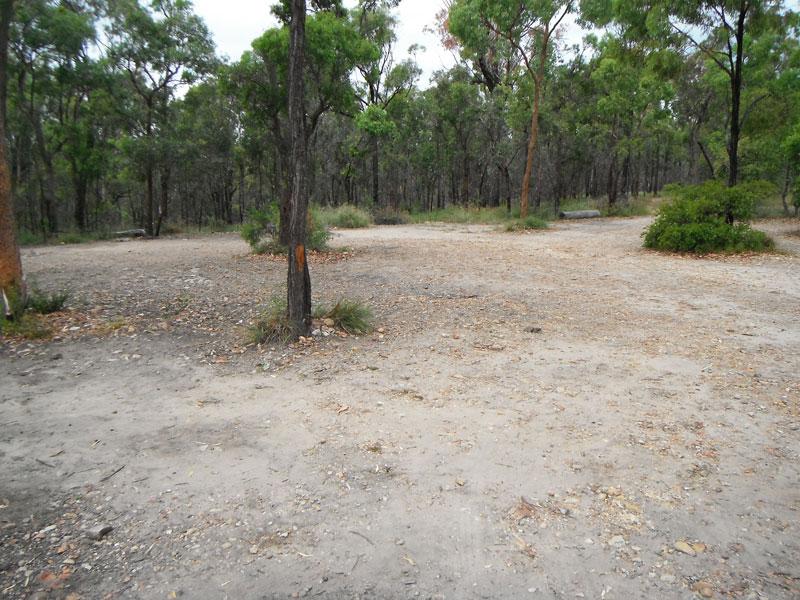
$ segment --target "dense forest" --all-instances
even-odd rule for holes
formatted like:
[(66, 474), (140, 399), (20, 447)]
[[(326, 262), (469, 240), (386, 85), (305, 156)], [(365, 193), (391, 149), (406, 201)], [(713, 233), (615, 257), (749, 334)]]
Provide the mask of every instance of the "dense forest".
[[(536, 2), (454, 0), (442, 9), (437, 27), (443, 43), (461, 58), (453, 68), (437, 72), (428, 86), (413, 58), (397, 60), (395, 0), (362, 0), (350, 10), (332, 3), (313, 5), (306, 22), (305, 98), (309, 193), (313, 204), (352, 204), (375, 210), (428, 210), (456, 204), (557, 210), (563, 200), (590, 197), (614, 206), (673, 182), (764, 180), (772, 182), (787, 214), (791, 211), (800, 142), (800, 55), (797, 14), (775, 1)], [(284, 205), (291, 192), (291, 155), (287, 98), (290, 14), (288, 4), (272, 8), (280, 26), (267, 29), (235, 63), (219, 59), (208, 29), (187, 0), (26, 0), (17, 2), (10, 21), (6, 79), (6, 136), (17, 227), (23, 240), (68, 231), (103, 231), (135, 226), (155, 235), (186, 226), (217, 226), (242, 222), (250, 209)], [(587, 33), (579, 45), (566, 44), (565, 31), (581, 25)]]

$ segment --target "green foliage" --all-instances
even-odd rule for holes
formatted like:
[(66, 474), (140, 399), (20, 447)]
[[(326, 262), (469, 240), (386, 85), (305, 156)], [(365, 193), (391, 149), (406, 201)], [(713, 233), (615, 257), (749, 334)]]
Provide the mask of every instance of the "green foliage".
[(477, 224), (495, 224), (504, 222), (509, 218), (506, 210), (502, 207), (492, 208), (474, 208), (458, 206), (450, 206), (443, 209), (439, 209), (427, 212), (419, 212), (411, 213), (410, 218), (413, 223), (435, 222), (452, 223)]
[(247, 337), (249, 342), (255, 344), (275, 343), (284, 344), (288, 342), (293, 336), (292, 329), (288, 317), (287, 302), (285, 297), (279, 297), (275, 296), (270, 301), (267, 307), (253, 325), (249, 328)]
[(411, 218), (409, 214), (405, 212), (385, 208), (375, 211), (373, 214), (373, 222), (378, 225), (400, 225), (408, 223)]
[(323, 226), (349, 229), (358, 228), (364, 228), (369, 226), (371, 221), (369, 213), (364, 210), (352, 205), (342, 205), (334, 208), (322, 207), (317, 209), (317, 216)]
[(508, 232), (516, 231), (534, 230), (541, 229), (546, 229), (548, 225), (547, 221), (536, 215), (529, 215), (524, 219), (516, 219), (508, 222), (505, 227)]
[(674, 198), (671, 203), (662, 206), (655, 221), (643, 234), (645, 247), (666, 251), (694, 253), (764, 251), (772, 248), (775, 244), (765, 233), (751, 229), (746, 222), (751, 218), (757, 201), (772, 190), (770, 186), (759, 181), (728, 188), (718, 181), (711, 181), (694, 186), (672, 187), (669, 191)]
[(350, 334), (362, 334), (367, 333), (372, 330), (372, 312), (366, 305), (359, 301), (341, 299), (330, 309), (321, 309), (314, 315), (319, 317), (317, 318), (330, 319), (334, 322), (334, 327)]
[(40, 339), (48, 337), (52, 332), (38, 315), (27, 312), (14, 319), (7, 319), (0, 314), (0, 335), (11, 337), (19, 337), (27, 339)]
[(50, 293), (43, 292), (32, 288), (27, 296), (26, 301), (26, 307), (32, 311), (39, 314), (49, 314), (62, 310), (71, 296), (70, 292), (66, 290), (62, 290)]
[[(278, 215), (277, 208), (274, 206), (268, 209), (251, 209), (248, 214), (248, 220), (243, 223), (240, 232), (241, 236), (250, 246), (253, 252), (260, 254), (265, 253), (269, 245), (277, 242), (278, 234), (277, 221), (278, 223)], [(264, 237), (269, 235), (269, 240), (265, 242)]]
[[(251, 247), (252, 251), (257, 254), (285, 254), (289, 251), (280, 242), (277, 207), (273, 207), (267, 210), (252, 210), (248, 215), (248, 220), (241, 226), (241, 234)], [(328, 250), (328, 242), (331, 236), (317, 210), (313, 208), (308, 212), (307, 223), (307, 233), (306, 246), (307, 250), (324, 251)]]

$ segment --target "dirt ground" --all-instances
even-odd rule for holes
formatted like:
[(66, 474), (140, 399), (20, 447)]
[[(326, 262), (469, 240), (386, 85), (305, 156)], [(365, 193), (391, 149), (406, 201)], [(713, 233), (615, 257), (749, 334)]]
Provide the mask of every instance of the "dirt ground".
[[(243, 328), (285, 280), (284, 262), (250, 255), (236, 235), (26, 249), (22, 258), (29, 277), (45, 290), (73, 289), (68, 312), (54, 317), (57, 338), (46, 342), (5, 341), (0, 351), (0, 598), (604, 598), (798, 598), (800, 589), (800, 238), (789, 234), (797, 222), (769, 222), (783, 252), (766, 256), (690, 258), (660, 255), (639, 248), (645, 218), (560, 223), (547, 232), (508, 235), (483, 226), (406, 226), (339, 232), (333, 243), (350, 250), (334, 259), (311, 260), (315, 302), (359, 297), (375, 310), (376, 332), (360, 337), (329, 336), (289, 348), (245, 346)], [(114, 529), (97, 542), (86, 537), (90, 528), (107, 524)]]

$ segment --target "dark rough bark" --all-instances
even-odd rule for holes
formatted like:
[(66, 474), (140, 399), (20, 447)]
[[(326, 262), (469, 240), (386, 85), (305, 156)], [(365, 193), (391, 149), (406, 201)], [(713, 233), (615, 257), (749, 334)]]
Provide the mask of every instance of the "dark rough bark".
[(0, 0), (0, 91), (0, 141), (0, 293), (0, 306), (7, 315), (9, 307), (4, 305), (4, 299), (15, 294), (25, 294), (21, 261), (17, 242), (10, 172), (6, 142), (6, 106), (7, 60), (9, 28), (13, 13), (13, 0)]
[(288, 109), (292, 143), (292, 193), (290, 207), (290, 220), (287, 289), (288, 319), (294, 336), (308, 335), (311, 325), (311, 285), (305, 246), (308, 203), (307, 183), (306, 179), (307, 141), (305, 129), (304, 92), (304, 65), (306, 0), (292, 0), (292, 18), (290, 28), (290, 47)]
[[(733, 186), (737, 184), (738, 178), (738, 150), (741, 125), (740, 116), (744, 43), (745, 23), (750, 3), (742, 0), (736, 27), (736, 55), (730, 79), (731, 87), (731, 113), (729, 143), (729, 168), (728, 185)], [(732, 215), (729, 220), (732, 224)]]

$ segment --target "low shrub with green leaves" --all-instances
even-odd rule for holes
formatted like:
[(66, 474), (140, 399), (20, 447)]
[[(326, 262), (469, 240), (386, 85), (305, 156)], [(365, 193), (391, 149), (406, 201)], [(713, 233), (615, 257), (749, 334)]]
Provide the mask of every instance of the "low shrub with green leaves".
[(547, 221), (536, 215), (529, 215), (524, 219), (516, 219), (511, 221), (506, 224), (505, 229), (510, 232), (515, 231), (535, 230), (540, 229), (546, 229), (548, 225)]
[(323, 225), (330, 227), (349, 229), (360, 228), (367, 228), (371, 223), (371, 219), (370, 215), (367, 211), (352, 205), (346, 204), (334, 208), (330, 207), (321, 208), (317, 209), (317, 215)]
[(41, 314), (49, 314), (62, 310), (69, 299), (71, 295), (69, 291), (64, 290), (48, 293), (33, 289), (28, 295), (26, 301), (26, 307), (35, 312)]
[(643, 232), (644, 246), (656, 250), (702, 254), (714, 252), (741, 252), (770, 250), (775, 244), (765, 233), (752, 229), (747, 222), (752, 218), (756, 206), (759, 201), (774, 192), (774, 188), (766, 182), (751, 182), (729, 188), (717, 181), (710, 181), (703, 184), (690, 186), (673, 186), (667, 191), (673, 199), (671, 203), (662, 206), (655, 221)]
[[(280, 243), (279, 217), (277, 207), (264, 210), (253, 209), (248, 213), (248, 220), (241, 226), (241, 236), (250, 246), (253, 252), (257, 254), (286, 254), (288, 249)], [(330, 234), (316, 210), (312, 208), (308, 213), (306, 249), (310, 250), (323, 251), (328, 250), (328, 242), (330, 238)]]

